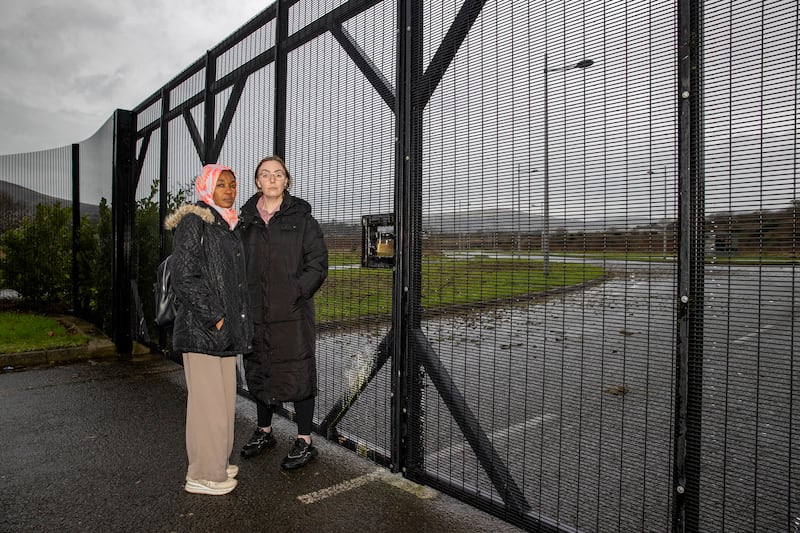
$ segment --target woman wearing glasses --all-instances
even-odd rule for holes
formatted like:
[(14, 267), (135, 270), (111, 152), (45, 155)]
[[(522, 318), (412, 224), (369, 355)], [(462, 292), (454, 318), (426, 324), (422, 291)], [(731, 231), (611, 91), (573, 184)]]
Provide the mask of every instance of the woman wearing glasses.
[(328, 266), (328, 252), (320, 224), (312, 217), (310, 203), (289, 194), (292, 178), (282, 159), (276, 155), (262, 159), (256, 167), (255, 182), (258, 192), (246, 202), (241, 211), (240, 229), (244, 243), (248, 288), (254, 325), (253, 352), (244, 356), (246, 379), (249, 391), (256, 400), (258, 424), (250, 440), (241, 451), (242, 457), (252, 457), (277, 444), (270, 428), (274, 407), (284, 402), (293, 402), (298, 431), (293, 446), (280, 465), (286, 470), (303, 467), (318, 454), (312, 445), (311, 432), (317, 386), (315, 349), (316, 331), (313, 297), (326, 278)]

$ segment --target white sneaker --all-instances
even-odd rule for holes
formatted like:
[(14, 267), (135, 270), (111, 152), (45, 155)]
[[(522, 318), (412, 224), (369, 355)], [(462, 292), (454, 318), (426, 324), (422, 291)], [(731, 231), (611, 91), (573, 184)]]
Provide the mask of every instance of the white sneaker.
[[(228, 478), (234, 478), (238, 475), (239, 471), (239, 467), (236, 465), (227, 464), (226, 471)], [(191, 478), (187, 477), (186, 475), (186, 479), (188, 482)]]
[(225, 481), (218, 482), (203, 480), (195, 480), (187, 478), (185, 486), (185, 491), (191, 493), (213, 495), (222, 495), (231, 492), (237, 485), (237, 479), (229, 478)]

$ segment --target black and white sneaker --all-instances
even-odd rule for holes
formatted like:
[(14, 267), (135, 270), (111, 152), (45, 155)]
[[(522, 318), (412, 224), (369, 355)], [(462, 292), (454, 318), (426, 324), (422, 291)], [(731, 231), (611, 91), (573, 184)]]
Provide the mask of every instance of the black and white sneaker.
[(242, 449), (240, 453), (242, 457), (251, 457), (260, 454), (265, 449), (274, 447), (276, 444), (276, 440), (271, 432), (263, 432), (258, 426), (254, 432), (249, 441)]
[(317, 449), (312, 444), (308, 444), (303, 438), (297, 438), (294, 443), (288, 455), (281, 461), (281, 467), (288, 470), (295, 469), (305, 466), (309, 462), (315, 457), (317, 456)]

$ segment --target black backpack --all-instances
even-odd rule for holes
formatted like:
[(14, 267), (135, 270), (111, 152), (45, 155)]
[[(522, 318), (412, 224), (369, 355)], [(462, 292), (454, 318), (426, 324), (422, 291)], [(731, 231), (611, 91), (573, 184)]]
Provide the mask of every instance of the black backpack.
[(171, 283), (170, 265), (171, 255), (169, 255), (159, 264), (156, 270), (156, 281), (154, 284), (155, 308), (155, 324), (160, 327), (169, 326), (175, 321), (175, 298)]
[[(171, 253), (158, 266), (156, 270), (156, 282), (154, 283), (155, 317), (155, 324), (160, 327), (169, 326), (173, 324), (176, 315), (175, 308), (175, 296), (171, 284), (171, 276), (170, 267)], [(201, 234), (200, 244), (201, 250), (203, 246), (203, 234)]]

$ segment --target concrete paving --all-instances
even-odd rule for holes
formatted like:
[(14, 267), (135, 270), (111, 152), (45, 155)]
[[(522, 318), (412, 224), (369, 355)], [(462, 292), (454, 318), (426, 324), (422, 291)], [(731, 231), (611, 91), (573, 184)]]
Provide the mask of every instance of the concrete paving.
[(0, 376), (0, 532), (41, 531), (113, 531), (218, 532), (259, 531), (303, 532), (310, 531), (420, 531), (509, 532), (521, 530), (437, 491), (412, 483), (318, 436), (314, 441), (321, 455), (302, 470), (283, 472), (279, 463), (293, 442), (295, 426), (279, 416), (273, 423), (279, 445), (260, 456), (242, 461), (237, 453), (255, 428), (255, 407), (249, 399), (237, 400), (236, 440), (232, 462), (240, 465), (239, 486), (226, 496), (193, 495), (183, 490), (186, 465), (184, 426), (186, 392), (182, 367), (155, 354), (139, 354), (128, 360), (105, 356), (94, 358), (87, 353), (81, 362), (27, 367), (24, 371), (7, 369)]

